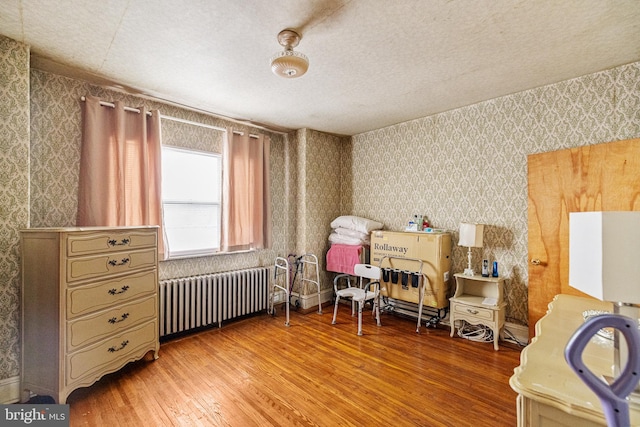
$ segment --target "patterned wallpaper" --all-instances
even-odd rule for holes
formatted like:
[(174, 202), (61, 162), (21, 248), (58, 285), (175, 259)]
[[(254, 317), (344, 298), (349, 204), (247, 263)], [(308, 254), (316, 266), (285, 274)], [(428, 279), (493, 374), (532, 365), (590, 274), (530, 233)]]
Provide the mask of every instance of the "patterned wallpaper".
[(20, 357), (19, 339), (20, 272), (20, 251), (19, 230), (28, 226), (29, 220), (29, 82), (29, 48), (22, 44), (0, 36), (0, 268), (0, 350), (0, 380), (19, 375)]
[[(486, 223), (483, 249), (473, 249), (474, 269), (479, 272), (481, 259), (498, 260), (500, 274), (506, 277), (507, 321), (527, 324), (527, 154), (631, 138), (640, 137), (640, 62), (606, 71), (488, 101), (440, 114), (357, 135), (352, 139), (352, 192), (342, 194), (352, 199), (344, 202), (355, 214), (381, 221), (388, 229), (401, 230), (413, 214), (425, 214), (434, 226), (451, 230), (456, 243), (458, 236), (457, 228), (460, 222)], [(466, 266), (466, 248), (453, 247), (452, 268), (454, 272), (461, 272)]]
[[(321, 288), (327, 289), (332, 287), (333, 273), (329, 273), (324, 270), (326, 254), (329, 248), (328, 237), (331, 231), (330, 224), (333, 219), (342, 214), (340, 207), (342, 178), (339, 166), (350, 138), (331, 135), (313, 130), (307, 129), (297, 130), (298, 144), (298, 165), (297, 170), (300, 175), (298, 179), (297, 232), (297, 254), (312, 253), (318, 257)], [(307, 288), (303, 294), (313, 293), (314, 289)]]
[(167, 119), (163, 119), (161, 123), (162, 125), (162, 144), (164, 145), (217, 153), (222, 153), (223, 140), (225, 133), (220, 130), (208, 127), (194, 125), (190, 123), (181, 122)]

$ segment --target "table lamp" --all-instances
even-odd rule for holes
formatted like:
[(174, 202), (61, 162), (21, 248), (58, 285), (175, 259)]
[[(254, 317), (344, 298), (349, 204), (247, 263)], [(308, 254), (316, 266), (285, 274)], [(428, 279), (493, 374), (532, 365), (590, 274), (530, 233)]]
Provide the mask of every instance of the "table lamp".
[(468, 265), (463, 274), (469, 276), (474, 276), (474, 271), (472, 268), (472, 256), (471, 247), (483, 247), (483, 231), (484, 225), (482, 224), (460, 223), (459, 241), (457, 245), (461, 246), (468, 247)]
[[(569, 285), (574, 288), (600, 300), (613, 302), (614, 314), (626, 316), (637, 329), (639, 315), (638, 308), (632, 304), (640, 304), (640, 284), (637, 280), (640, 276), (640, 212), (636, 211), (623, 212), (610, 211), (606, 212), (571, 212), (569, 220)], [(624, 370), (629, 352), (627, 340), (618, 330), (614, 328), (614, 375), (618, 376)], [(635, 400), (640, 394), (637, 388), (631, 394), (631, 399)]]

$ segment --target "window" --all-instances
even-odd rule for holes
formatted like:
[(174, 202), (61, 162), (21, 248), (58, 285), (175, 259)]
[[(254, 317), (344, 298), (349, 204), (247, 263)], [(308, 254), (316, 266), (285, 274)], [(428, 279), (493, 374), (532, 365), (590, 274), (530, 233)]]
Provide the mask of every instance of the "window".
[(162, 197), (164, 224), (170, 258), (185, 256), (204, 255), (215, 253), (220, 247), (221, 201), (221, 156), (217, 154), (163, 146), (162, 151)]

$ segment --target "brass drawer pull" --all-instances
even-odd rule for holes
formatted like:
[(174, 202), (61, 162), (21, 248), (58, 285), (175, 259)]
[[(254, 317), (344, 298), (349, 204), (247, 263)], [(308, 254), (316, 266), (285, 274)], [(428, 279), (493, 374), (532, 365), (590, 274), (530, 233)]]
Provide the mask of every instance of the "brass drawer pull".
[(119, 351), (123, 349), (128, 345), (129, 341), (127, 340), (126, 340), (122, 342), (120, 347), (118, 348), (115, 347), (115, 346), (108, 348), (108, 352), (113, 353)]
[(117, 260), (109, 260), (108, 263), (109, 265), (114, 266), (120, 266), (125, 265), (131, 260), (128, 258), (123, 258), (119, 264)]
[(109, 239), (108, 241), (108, 245), (111, 246), (122, 246), (127, 245), (130, 243), (130, 239), (128, 238), (124, 238), (119, 242), (114, 239)]
[(478, 310), (468, 309), (466, 310), (471, 314), (475, 315), (479, 313), (479, 311)]
[(113, 295), (121, 294), (125, 292), (130, 288), (128, 287), (130, 286), (126, 285), (119, 290), (118, 290), (114, 288), (108, 290), (108, 294)]
[(108, 319), (108, 323), (113, 324), (115, 324), (121, 322), (125, 320), (129, 317), (129, 313), (123, 313), (119, 319), (115, 317)]

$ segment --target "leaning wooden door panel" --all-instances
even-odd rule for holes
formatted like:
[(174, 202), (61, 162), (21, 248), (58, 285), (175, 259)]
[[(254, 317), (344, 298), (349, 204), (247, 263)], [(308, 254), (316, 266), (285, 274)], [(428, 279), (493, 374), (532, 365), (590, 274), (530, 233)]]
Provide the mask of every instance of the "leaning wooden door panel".
[(633, 139), (536, 154), (528, 156), (528, 232), (529, 276), (528, 289), (529, 335), (533, 338), (535, 323), (547, 312), (547, 307), (555, 295), (560, 293), (586, 296), (568, 285), (568, 246), (569, 212), (596, 211), (621, 211), (640, 210), (640, 139)]

